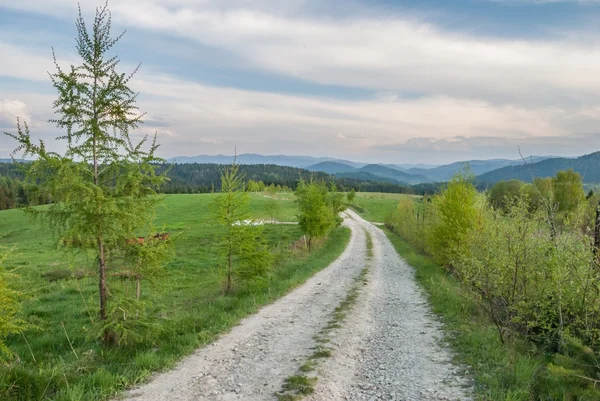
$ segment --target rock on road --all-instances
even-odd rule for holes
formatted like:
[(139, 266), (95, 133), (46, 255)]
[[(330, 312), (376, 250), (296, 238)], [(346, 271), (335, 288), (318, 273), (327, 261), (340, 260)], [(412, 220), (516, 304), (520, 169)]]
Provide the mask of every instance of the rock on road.
[[(211, 345), (201, 348), (178, 364), (173, 370), (156, 375), (150, 382), (125, 394), (125, 399), (133, 401), (276, 400), (274, 393), (280, 390), (286, 378), (296, 374), (316, 344), (314, 336), (328, 324), (334, 310), (344, 298), (365, 266), (369, 266), (368, 279), (348, 317), (334, 333), (331, 342), (332, 356), (323, 360), (317, 371), (318, 380), (313, 394), (305, 399), (314, 400), (470, 400), (470, 390), (458, 367), (450, 363), (451, 355), (438, 344), (443, 335), (440, 324), (432, 314), (425, 298), (415, 282), (413, 269), (400, 258), (383, 232), (353, 212), (348, 210), (343, 223), (353, 231), (348, 246), (337, 260), (290, 293), (246, 319)], [(373, 242), (373, 258), (367, 258), (366, 231), (370, 232)]]

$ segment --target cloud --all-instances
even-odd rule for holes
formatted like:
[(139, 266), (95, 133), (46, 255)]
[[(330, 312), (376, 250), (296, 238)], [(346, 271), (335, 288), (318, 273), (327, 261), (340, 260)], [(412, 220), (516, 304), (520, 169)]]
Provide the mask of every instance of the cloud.
[(521, 155), (556, 155), (558, 149), (561, 156), (577, 156), (594, 151), (600, 147), (600, 133), (592, 131), (592, 133), (563, 136), (523, 137), (508, 138), (500, 136), (492, 137), (465, 137), (459, 136), (441, 139), (426, 137), (419, 137), (411, 138), (402, 143), (398, 143), (374, 146), (372, 150), (381, 153), (384, 158), (390, 158), (403, 159), (408, 157), (412, 160), (416, 160), (420, 157), (426, 157), (439, 163), (444, 163), (459, 160), (494, 158), (520, 159)]
[(23, 102), (18, 100), (8, 99), (0, 100), (0, 129), (7, 129), (15, 127), (17, 118), (21, 118), (25, 121), (30, 119), (30, 115), (28, 111), (27, 105)]
[[(337, 100), (215, 87), (178, 79), (172, 76), (140, 73), (131, 83), (134, 90), (140, 91), (139, 108), (148, 113), (136, 136), (158, 133), (163, 156), (192, 155), (211, 151), (229, 153), (236, 144), (240, 152), (310, 154), (333, 155), (361, 159), (370, 158), (381, 162), (385, 156), (391, 160), (396, 157), (393, 151), (407, 150), (408, 156), (418, 161), (438, 159), (443, 152), (453, 157), (480, 152), (492, 156), (502, 152), (514, 154), (519, 143), (533, 143), (551, 138), (568, 138), (572, 133), (589, 134), (594, 132), (600, 124), (600, 106), (554, 107), (520, 107), (508, 105), (495, 105), (479, 100), (460, 99), (441, 96), (427, 96), (414, 99), (383, 100), (376, 98), (361, 101)], [(36, 135), (44, 133), (46, 139), (57, 133), (56, 128), (45, 122), (51, 115), (51, 96), (32, 93), (3, 92), (0, 88), (0, 98), (17, 100), (22, 107), (11, 106), (12, 114), (28, 115), (27, 109), (36, 110), (39, 114), (32, 115)], [(578, 142), (552, 152), (578, 148), (583, 153), (596, 143)], [(0, 143), (8, 139), (0, 137)]]
[[(571, 34), (551, 40), (515, 40), (459, 34), (422, 21), (399, 15), (386, 16), (369, 13), (334, 19), (289, 11), (316, 7), (316, 2), (296, 1), (286, 6), (275, 6), (275, 2), (162, 0), (131, 0), (110, 3), (116, 21), (127, 25), (177, 36), (224, 49), (241, 57), (249, 66), (322, 84), (366, 88), (389, 94), (409, 92), (527, 105), (536, 104), (552, 105), (592, 99), (600, 89), (600, 45)], [(56, 14), (72, 16), (71, 1), (63, 0), (49, 4), (40, 0), (19, 3), (0, 0), (0, 5), (19, 7)], [(97, 2), (86, 1), (83, 7), (88, 13)]]
[[(264, 92), (212, 86), (202, 82), (201, 75), (193, 82), (162, 73), (159, 66), (143, 70), (132, 82), (133, 89), (141, 91), (139, 109), (149, 112), (136, 136), (158, 132), (165, 156), (231, 151), (237, 145), (240, 152), (315, 154), (379, 161), (394, 160), (399, 156), (415, 161), (466, 158), (515, 154), (518, 145), (544, 144), (549, 153), (585, 151), (598, 144), (592, 135), (600, 124), (600, 102), (596, 96), (600, 88), (600, 45), (573, 31), (547, 39), (512, 40), (453, 32), (408, 16), (390, 15), (384, 17), (373, 12), (344, 15), (335, 19), (309, 12), (318, 3), (299, 0), (283, 2), (232, 0), (217, 1), (167, 0), (130, 0), (110, 3), (115, 23), (165, 34), (165, 41), (181, 38), (234, 53), (244, 67), (327, 85), (339, 85), (365, 89), (374, 95), (356, 100)], [(38, 56), (37, 51), (0, 40), (0, 75), (30, 81), (47, 82), (46, 70), (53, 70), (50, 56)], [(0, 88), (0, 97), (27, 104), (27, 108), (15, 111), (31, 118), (39, 135), (55, 135), (57, 129), (44, 121), (51, 117), (51, 95)], [(17, 2), (0, 0), (0, 6), (29, 10), (73, 21), (75, 4), (70, 0)], [(60, 60), (73, 59), (72, 49), (59, 49)], [(98, 1), (84, 1), (82, 6), (87, 16)], [(567, 138), (585, 138), (588, 142), (569, 142)]]

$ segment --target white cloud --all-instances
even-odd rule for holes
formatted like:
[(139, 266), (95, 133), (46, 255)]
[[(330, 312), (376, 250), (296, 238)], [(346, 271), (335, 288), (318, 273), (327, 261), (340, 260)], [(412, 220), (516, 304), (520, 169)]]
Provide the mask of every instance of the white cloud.
[[(370, 16), (334, 19), (307, 16), (293, 11), (304, 6), (305, 1), (277, 2), (260, 1), (125, 0), (111, 2), (115, 21), (125, 25), (167, 33), (225, 49), (239, 55), (251, 65), (269, 71), (330, 85), (343, 85), (374, 90), (374, 98), (357, 101), (280, 94), (214, 87), (158, 73), (141, 73), (131, 84), (141, 92), (140, 108), (149, 112), (139, 134), (160, 133), (165, 156), (231, 151), (237, 143), (239, 152), (307, 153), (381, 160), (375, 155), (383, 150), (406, 149), (415, 161), (422, 161), (427, 149), (457, 155), (477, 152), (491, 156), (496, 152), (510, 152), (520, 143), (533, 143), (537, 140), (559, 146), (566, 143), (562, 138), (593, 133), (600, 124), (600, 102), (596, 95), (600, 90), (600, 46), (573, 34), (562, 40), (510, 40), (470, 36), (446, 31), (422, 22), (397, 16), (386, 18)], [(46, 80), (46, 70), (52, 70), (51, 59), (0, 41), (0, 75), (32, 80)], [(38, 125), (37, 132), (52, 133), (55, 129), (44, 122), (51, 114), (48, 97), (26, 92), (9, 92), (0, 88), (0, 98), (14, 99), (28, 105), (27, 109), (16, 111), (30, 116)], [(72, 0), (12, 2), (0, 0), (0, 6), (24, 8), (72, 20), (75, 14)], [(583, 143), (572, 143), (568, 149), (584, 152), (592, 149)], [(86, 2), (82, 5), (87, 15), (98, 1)], [(424, 93), (419, 97), (406, 97), (407, 93)]]
[(12, 128), (16, 125), (16, 121), (18, 117), (22, 118), (24, 120), (29, 120), (30, 116), (27, 105), (23, 102), (18, 100), (9, 99), (0, 100), (0, 129), (5, 129)]
[[(304, 15), (292, 12), (305, 2), (296, 1), (284, 7), (278, 2), (162, 0), (124, 0), (110, 4), (116, 20), (123, 24), (180, 36), (211, 46), (218, 46), (241, 56), (251, 65), (270, 71), (325, 84), (343, 85), (371, 89), (384, 93), (413, 92), (523, 104), (561, 104), (574, 100), (588, 100), (600, 91), (600, 44), (578, 40), (577, 35), (565, 35), (563, 40), (512, 40), (465, 35), (446, 31), (432, 25), (398, 15), (387, 17), (360, 17), (332, 19)], [(0, 5), (40, 10), (56, 14), (73, 16), (71, 0), (50, 3), (38, 0), (17, 3), (0, 0)], [(96, 1), (85, 1), (83, 10), (91, 11)]]

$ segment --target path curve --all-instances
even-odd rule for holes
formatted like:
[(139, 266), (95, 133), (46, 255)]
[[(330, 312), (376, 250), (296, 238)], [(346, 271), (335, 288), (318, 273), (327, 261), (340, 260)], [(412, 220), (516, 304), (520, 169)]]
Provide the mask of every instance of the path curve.
[(441, 345), (444, 336), (440, 322), (432, 312), (423, 291), (415, 281), (414, 270), (398, 254), (384, 232), (374, 225), (366, 222), (354, 213), (350, 213), (352, 217), (360, 222), (371, 235), (373, 243), (373, 256), (367, 276), (367, 285), (363, 288), (355, 306), (347, 319), (332, 339), (332, 358), (327, 359), (320, 367), (315, 392), (307, 401), (333, 400), (393, 400), (416, 401), (471, 400), (471, 383), (463, 374), (464, 370), (451, 362), (452, 354)]
[[(285, 378), (294, 375), (316, 346), (315, 337), (328, 323), (334, 310), (344, 298), (365, 266), (369, 266), (368, 283), (361, 291), (356, 303), (345, 322), (332, 335), (333, 356), (324, 360), (318, 368), (318, 379), (314, 394), (307, 398), (313, 401), (336, 400), (470, 400), (468, 383), (450, 361), (451, 355), (438, 344), (442, 336), (441, 326), (431, 312), (425, 298), (415, 282), (413, 269), (400, 258), (383, 232), (351, 211), (347, 211), (343, 223), (352, 230), (349, 246), (335, 262), (309, 279), (300, 287), (246, 319), (211, 345), (201, 348), (178, 364), (174, 370), (156, 375), (149, 383), (125, 393), (125, 399), (132, 401), (242, 400), (275, 401), (274, 392), (281, 390)], [(372, 259), (367, 259), (366, 230), (370, 233), (374, 246)]]
[(125, 399), (133, 401), (246, 400), (273, 400), (275, 392), (281, 389), (284, 380), (297, 372), (301, 360), (310, 353), (315, 344), (313, 336), (327, 324), (334, 309), (344, 297), (356, 277), (365, 265), (366, 251), (365, 235), (360, 222), (346, 217), (343, 224), (353, 230), (348, 246), (341, 256), (329, 266), (317, 273), (302, 285), (277, 301), (263, 308), (256, 314), (242, 320), (240, 324), (212, 344), (198, 350), (178, 364), (175, 369), (155, 376), (150, 382), (125, 394)]

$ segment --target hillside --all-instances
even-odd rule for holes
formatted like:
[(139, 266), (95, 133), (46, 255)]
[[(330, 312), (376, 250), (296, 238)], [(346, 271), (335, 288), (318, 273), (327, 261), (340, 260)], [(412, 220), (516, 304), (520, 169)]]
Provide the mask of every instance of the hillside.
[(381, 181), (400, 184), (404, 185), (409, 184), (415, 184), (430, 181), (423, 175), (411, 174), (394, 165), (370, 164), (364, 166), (359, 169), (345, 163), (328, 161), (329, 162), (323, 162), (307, 167), (307, 170), (314, 171), (324, 172), (338, 177), (353, 178), (360, 180), (375, 181)]
[[(505, 167), (510, 166), (523, 165), (523, 160), (519, 159), (515, 160), (503, 159), (491, 159), (489, 160), (472, 160), (460, 162), (457, 162), (428, 169), (418, 168), (412, 168), (407, 170), (408, 173), (426, 176), (430, 182), (442, 182), (450, 180), (452, 176), (460, 171), (466, 163), (468, 163), (473, 174), (479, 175)], [(546, 159), (548, 157), (540, 156), (532, 156), (526, 160), (535, 162)]]
[[(349, 161), (326, 157), (297, 156), (277, 155), (241, 154), (236, 156), (238, 164), (268, 164), (304, 168), (320, 163), (329, 161), (338, 162), (357, 167), (363, 166), (364, 164)], [(167, 159), (169, 162), (183, 164), (191, 163), (210, 164), (229, 164), (234, 160), (234, 155), (223, 155), (218, 155), (179, 156)]]
[(361, 168), (359, 171), (369, 173), (379, 177), (393, 179), (397, 181), (412, 184), (416, 184), (429, 181), (427, 177), (423, 175), (407, 173), (398, 169), (378, 164), (371, 164)]
[(555, 175), (558, 171), (570, 168), (582, 175), (584, 183), (600, 183), (600, 152), (596, 152), (576, 158), (552, 158), (524, 165), (517, 165), (505, 167), (482, 174), (477, 177), (478, 181), (493, 183), (504, 180), (517, 179), (524, 181), (531, 181), (536, 177), (550, 177)]
[(344, 163), (331, 161), (328, 161), (319, 163), (306, 167), (306, 169), (310, 171), (320, 172), (324, 172), (328, 174), (351, 173), (358, 171), (358, 169), (350, 165)]

